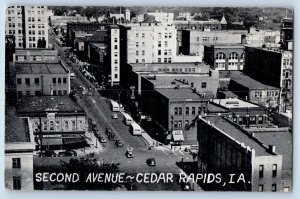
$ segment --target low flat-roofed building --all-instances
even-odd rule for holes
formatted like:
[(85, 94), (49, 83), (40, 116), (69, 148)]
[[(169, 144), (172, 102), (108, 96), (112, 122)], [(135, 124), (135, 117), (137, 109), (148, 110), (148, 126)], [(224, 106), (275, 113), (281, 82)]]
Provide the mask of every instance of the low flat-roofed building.
[(25, 95), (68, 95), (70, 92), (70, 71), (60, 62), (55, 61), (53, 62), (25, 62), (19, 63), (20, 62), (13, 63), (16, 71), (16, 88), (18, 97)]
[(33, 184), (33, 152), (35, 149), (34, 137), (32, 128), (31, 127), (31, 123), (28, 117), (20, 118), (17, 115), (15, 108), (16, 107), (8, 106), (5, 109), (5, 188), (12, 190), (20, 190), (31, 191), (34, 189)]
[(19, 116), (29, 117), (31, 121), (31, 127), (33, 130), (36, 139), (38, 140), (39, 146), (43, 145), (43, 148), (64, 148), (70, 146), (81, 145), (84, 141), (84, 137), (86, 129), (86, 116), (84, 110), (75, 102), (68, 96), (23, 96), (20, 100), (17, 106), (17, 112)]
[(228, 90), (232, 91), (235, 94), (240, 98), (265, 107), (277, 108), (279, 104), (279, 93), (280, 89), (275, 87), (264, 84), (254, 79), (239, 71), (220, 71), (220, 79), (226, 78), (230, 81), (228, 86)]
[(224, 99), (211, 99), (208, 108), (208, 114), (220, 115), (226, 113), (226, 118), (238, 124), (243, 127), (249, 128), (253, 126), (258, 126), (262, 127), (268, 125), (267, 122), (267, 110), (266, 108), (253, 103), (236, 98), (228, 98)]
[(58, 59), (58, 53), (56, 50), (41, 48), (34, 48), (32, 49), (16, 49), (15, 53), (13, 55), (13, 62), (30, 62), (42, 62), (53, 61), (57, 61)]
[[(200, 173), (220, 173), (225, 181), (226, 181), (230, 173), (238, 175), (243, 174), (245, 178), (245, 182), (226, 185), (223, 189), (226, 190), (253, 191), (283, 191), (282, 186), (282, 174), (283, 154), (278, 154), (273, 144), (268, 145), (252, 134), (240, 128), (239, 126), (227, 119), (219, 116), (208, 116), (203, 118), (199, 117), (197, 124), (199, 149), (198, 158), (198, 167)], [(220, 190), (223, 185), (217, 186), (212, 185), (209, 187), (213, 190)]]

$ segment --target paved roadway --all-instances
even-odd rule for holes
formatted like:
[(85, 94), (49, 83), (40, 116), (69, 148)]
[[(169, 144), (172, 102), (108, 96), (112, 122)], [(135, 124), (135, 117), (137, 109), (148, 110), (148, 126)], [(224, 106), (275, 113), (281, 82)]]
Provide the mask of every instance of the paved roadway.
[[(126, 172), (134, 174), (140, 172), (154, 172), (159, 173), (163, 172), (180, 173), (181, 171), (175, 163), (184, 159), (184, 161), (193, 161), (192, 156), (186, 152), (178, 151), (173, 152), (163, 147), (148, 149), (149, 147), (148, 143), (140, 136), (133, 136), (129, 131), (129, 127), (122, 122), (123, 116), (119, 113), (119, 119), (112, 119), (112, 113), (110, 109), (109, 99), (106, 99), (99, 94), (91, 82), (85, 78), (79, 70), (79, 66), (75, 64), (65, 57), (64, 52), (65, 48), (59, 46), (55, 44), (55, 40), (53, 35), (50, 35), (50, 41), (61, 56), (62, 61), (75, 75), (75, 80), (71, 80), (71, 88), (76, 90), (79, 86), (83, 86), (86, 88), (92, 88), (93, 92), (83, 95), (81, 93), (79, 89), (77, 92), (77, 102), (83, 107), (86, 112), (87, 116), (91, 118), (96, 122), (101, 134), (106, 137), (105, 132), (106, 127), (111, 128), (115, 134), (117, 139), (123, 140), (124, 146), (122, 147), (116, 147), (113, 141), (107, 141), (107, 143), (101, 143), (101, 147), (93, 149), (97, 158), (109, 163), (112, 162), (120, 164), (120, 170)], [(59, 165), (59, 161), (65, 158), (44, 158), (38, 161), (37, 166), (52, 164), (53, 165)], [(125, 155), (127, 147), (133, 147), (135, 158), (128, 159)], [(154, 167), (149, 167), (146, 163), (147, 158), (155, 158), (157, 165)], [(180, 190), (179, 186), (167, 187), (162, 186), (160, 190), (168, 189), (169, 190)], [(72, 66), (68, 66), (66, 62), (71, 62)], [(50, 161), (47, 159), (53, 159)]]

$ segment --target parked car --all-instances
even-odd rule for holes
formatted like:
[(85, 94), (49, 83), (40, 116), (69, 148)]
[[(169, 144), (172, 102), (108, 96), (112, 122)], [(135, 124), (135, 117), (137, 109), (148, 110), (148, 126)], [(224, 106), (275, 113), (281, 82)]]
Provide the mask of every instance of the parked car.
[(118, 114), (117, 113), (113, 113), (112, 116), (113, 119), (118, 119)]
[(107, 141), (105, 137), (103, 136), (100, 137), (100, 142), (102, 143), (106, 143)]
[(111, 132), (112, 134), (112, 129), (110, 128), (106, 128), (105, 134), (106, 133), (108, 136)]
[(109, 141), (110, 140), (114, 140), (115, 138), (115, 134), (113, 133), (109, 133), (108, 136)]
[(42, 157), (55, 157), (58, 155), (52, 150), (45, 150), (47, 151), (42, 151)]
[(77, 156), (77, 152), (73, 150), (68, 150), (60, 152), (58, 154), (59, 157), (73, 157)]
[(115, 145), (118, 147), (122, 147), (123, 146), (123, 142), (120, 140), (116, 140)]
[(155, 158), (150, 158), (148, 159), (147, 159), (146, 163), (150, 166), (156, 166), (156, 163)]
[(129, 158), (134, 158), (133, 148), (132, 150), (132, 148), (128, 148), (126, 152), (126, 157)]

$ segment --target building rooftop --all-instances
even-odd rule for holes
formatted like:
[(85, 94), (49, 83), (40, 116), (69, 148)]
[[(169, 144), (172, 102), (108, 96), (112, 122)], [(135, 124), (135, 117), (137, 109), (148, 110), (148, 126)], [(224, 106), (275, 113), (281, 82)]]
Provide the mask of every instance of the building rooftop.
[(285, 131), (283, 132), (257, 132), (259, 133), (256, 132), (254, 136), (256, 137), (266, 145), (271, 145), (269, 144), (276, 146), (276, 153), (280, 154), (278, 155), (283, 155), (283, 161), (282, 165), (283, 169), (290, 170), (292, 169), (292, 146), (293, 142), (292, 137), (292, 133), (288, 132), (289, 131)]
[(47, 63), (43, 62), (24, 62), (20, 63), (16, 63), (15, 66), (16, 70), (16, 74), (65, 74), (69, 72), (61, 63), (55, 62), (51, 62)]
[(209, 121), (216, 127), (220, 130), (221, 130), (226, 134), (236, 141), (240, 143), (244, 143), (246, 147), (249, 146), (250, 148), (255, 150), (256, 157), (257, 156), (268, 156), (273, 154), (269, 153), (267, 148), (263, 146), (255, 140), (248, 135), (243, 131), (239, 129), (234, 125), (229, 122), (223, 118), (221, 117), (207, 117), (203, 120)]
[[(191, 87), (190, 83), (194, 82), (194, 86), (196, 86), (197, 83), (201, 82), (201, 77), (206, 77), (209, 75), (193, 74), (154, 74), (142, 75), (142, 77), (143, 77), (152, 83), (157, 88), (161, 87), (166, 88), (166, 87), (173, 88), (177, 85), (179, 85), (183, 87)], [(183, 83), (182, 80), (184, 79), (184, 80), (189, 83)]]
[(239, 71), (219, 71), (220, 78), (229, 78), (234, 81), (235, 81), (240, 84), (250, 89), (250, 90), (269, 89), (280, 89), (278, 88), (260, 83), (260, 82), (255, 80), (243, 73)]
[(28, 120), (25, 118), (20, 118), (18, 117), (16, 112), (16, 108), (11, 106), (6, 106), (5, 111), (5, 143), (22, 142), (30, 142), (29, 128), (28, 124)]
[(209, 91), (205, 92), (206, 93), (205, 97), (200, 97), (200, 95), (194, 92), (189, 88), (181, 88), (177, 89), (171, 88), (160, 88), (155, 90), (160, 93), (167, 98), (171, 100), (181, 100), (190, 101), (204, 99), (209, 99), (213, 97), (213, 93)]
[(227, 113), (228, 111), (227, 109), (211, 103), (208, 103), (207, 105), (207, 109), (208, 113)]
[(217, 44), (205, 45), (208, 46), (216, 48), (244, 48), (244, 44), (227, 43), (219, 43)]
[(239, 99), (237, 98), (228, 98), (226, 99), (212, 99), (212, 102), (219, 105), (220, 106), (226, 108), (250, 108), (259, 107), (259, 106), (252, 103), (247, 102)]
[(68, 96), (23, 96), (17, 106), (17, 110), (18, 114), (24, 114), (24, 115), (32, 113), (43, 113), (48, 111), (52, 111), (66, 113), (84, 113), (84, 110), (75, 102)]

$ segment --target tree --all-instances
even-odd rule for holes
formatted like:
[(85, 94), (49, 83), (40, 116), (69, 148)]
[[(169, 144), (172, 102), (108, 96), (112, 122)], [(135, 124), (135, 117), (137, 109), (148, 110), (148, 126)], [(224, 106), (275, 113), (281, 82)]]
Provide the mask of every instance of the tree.
[(147, 22), (155, 22), (155, 17), (151, 15), (145, 14), (144, 17), (144, 21)]
[(103, 163), (99, 165), (99, 163), (97, 159), (93, 159), (86, 157), (84, 158), (76, 159), (72, 159), (68, 162), (61, 161), (61, 172), (66, 173), (78, 173), (80, 177), (79, 181), (74, 183), (72, 182), (63, 182), (66, 190), (113, 190), (117, 188), (117, 187), (121, 187), (121, 183), (103, 182), (86, 182), (87, 177), (88, 178), (89, 173), (108, 173), (115, 174), (119, 173), (119, 164), (115, 164), (113, 163), (109, 164), (107, 163)]
[(37, 48), (46, 48), (46, 40), (44, 39), (41, 40), (40, 38), (37, 43)]

